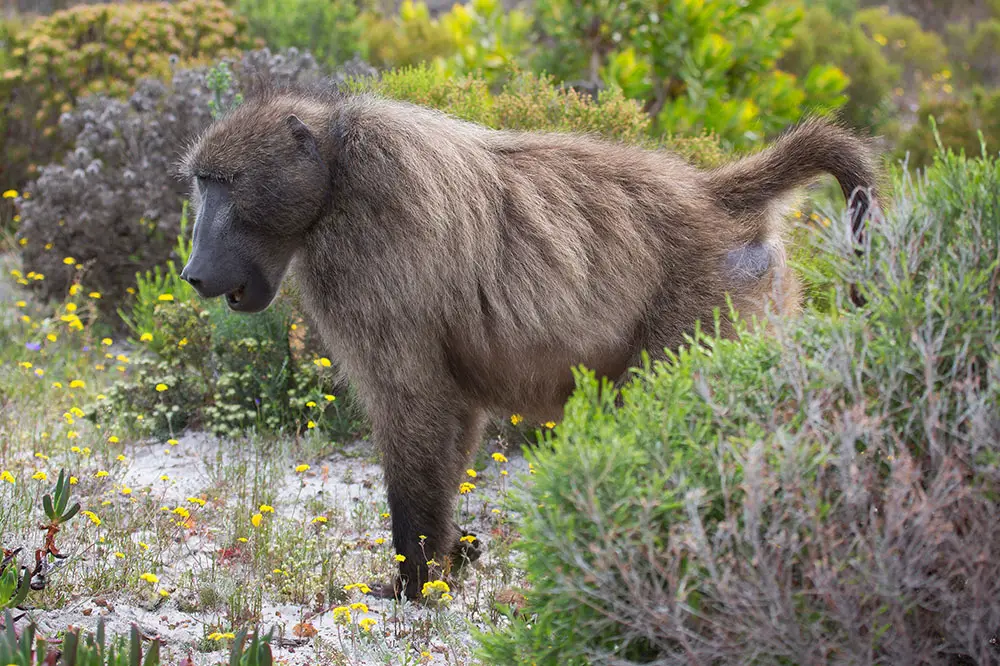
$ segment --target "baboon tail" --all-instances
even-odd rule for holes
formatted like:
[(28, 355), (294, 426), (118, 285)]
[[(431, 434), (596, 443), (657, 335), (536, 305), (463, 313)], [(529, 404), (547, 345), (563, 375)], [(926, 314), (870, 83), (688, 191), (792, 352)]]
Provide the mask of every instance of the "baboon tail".
[[(810, 118), (792, 128), (777, 139), (769, 148), (708, 172), (711, 191), (727, 210), (740, 217), (767, 218), (763, 214), (774, 199), (826, 173), (833, 175), (839, 183), (851, 213), (852, 231), (856, 240), (860, 243), (862, 223), (875, 198), (878, 183), (876, 163), (868, 143), (833, 122), (818, 118)], [(771, 233), (769, 229), (761, 229), (762, 235)]]

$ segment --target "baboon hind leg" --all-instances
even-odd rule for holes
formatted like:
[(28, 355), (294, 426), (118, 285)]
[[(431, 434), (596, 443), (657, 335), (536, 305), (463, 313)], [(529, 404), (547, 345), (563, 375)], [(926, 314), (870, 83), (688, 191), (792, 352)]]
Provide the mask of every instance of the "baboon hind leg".
[[(487, 414), (481, 410), (472, 408), (466, 413), (463, 423), (463, 428), (456, 442), (456, 454), (454, 460), (458, 464), (453, 473), (454, 487), (457, 491), (463, 481), (472, 481), (468, 477), (466, 472), (481, 445), (488, 418)], [(467, 531), (456, 523), (456, 530), (459, 535), (451, 554), (453, 567), (457, 569), (468, 563), (477, 561), (483, 552), (476, 534)], [(472, 536), (472, 541), (466, 538)]]
[(398, 576), (390, 583), (374, 591), (377, 596), (419, 598), (424, 583), (429, 580), (428, 560), (442, 563), (455, 552), (459, 539), (459, 530), (453, 518), (459, 483), (457, 474), (467, 460), (461, 444), (468, 436), (469, 410), (457, 407), (459, 400), (414, 398), (412, 392), (407, 400), (387, 401), (373, 411), (372, 423), (373, 435), (381, 450), (395, 553), (405, 558), (398, 564)]

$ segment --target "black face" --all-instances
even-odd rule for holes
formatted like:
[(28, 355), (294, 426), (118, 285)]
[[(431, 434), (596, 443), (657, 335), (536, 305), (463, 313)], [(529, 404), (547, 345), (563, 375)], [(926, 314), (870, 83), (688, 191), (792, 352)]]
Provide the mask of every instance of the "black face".
[(198, 177), (196, 181), (195, 212), (191, 255), (181, 274), (203, 298), (215, 298), (224, 295), (230, 310), (251, 314), (262, 311), (272, 303), (291, 258), (291, 253), (283, 242), (277, 239), (268, 242), (267, 238), (254, 230), (248, 222), (241, 220), (227, 184)]

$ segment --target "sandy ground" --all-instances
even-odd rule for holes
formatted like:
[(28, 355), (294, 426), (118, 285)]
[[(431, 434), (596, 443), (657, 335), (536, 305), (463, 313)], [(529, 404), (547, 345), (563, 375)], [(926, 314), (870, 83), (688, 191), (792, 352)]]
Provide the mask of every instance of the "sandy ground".
[[(402, 605), (355, 592), (349, 602), (363, 601), (369, 612), (355, 616), (375, 618), (379, 630), (354, 646), (345, 628), (334, 623), (331, 603), (321, 614), (306, 619), (308, 607), (263, 601), (263, 629), (277, 627), (272, 647), (277, 662), (293, 665), (334, 663), (355, 664), (398, 664), (407, 663), (452, 664), (469, 663), (460, 648), (473, 645), (468, 623), (474, 603), (482, 611), (485, 596), (476, 592), (493, 568), (489, 526), (484, 519), (475, 519), (462, 525), (477, 534), (485, 549), (482, 557), (460, 587), (453, 590), (455, 599), (445, 611), (411, 604)], [(205, 627), (220, 618), (217, 612), (186, 612), (180, 609), (184, 598), (172, 596), (145, 606), (131, 601), (135, 595), (124, 593), (77, 597), (60, 609), (32, 611), (41, 633), (51, 635), (72, 624), (92, 631), (103, 617), (108, 632), (126, 634), (135, 622), (146, 637), (161, 637), (163, 664), (179, 664), (186, 656), (196, 665), (224, 663), (224, 651), (199, 652), (193, 644), (205, 634)], [(125, 450), (130, 465), (122, 481), (138, 494), (149, 488), (164, 506), (184, 505), (187, 497), (197, 495), (213, 484), (212, 466), (225, 465), (226, 459), (246, 454), (236, 445), (199, 432), (184, 434), (168, 454), (162, 443), (134, 445)], [(290, 469), (279, 487), (286, 488), (274, 506), (274, 517), (302, 521), (308, 501), (316, 498), (336, 514), (338, 509), (348, 516), (355, 504), (381, 500), (384, 494), (380, 466), (366, 461), (370, 443), (356, 442), (342, 452), (323, 460), (304, 475)], [(212, 566), (212, 554), (220, 544), (205, 536), (193, 536), (164, 559), (158, 585), (169, 590), (178, 577), (189, 571), (196, 575)], [(475, 516), (487, 516), (497, 501), (499, 487), (481, 477), (477, 481)], [(382, 537), (391, 543), (389, 530), (378, 527), (362, 533), (347, 525), (337, 525), (338, 533), (344, 542)], [(510, 480), (527, 473), (527, 466), (522, 456), (508, 451)], [(295, 637), (293, 628), (305, 619), (316, 629), (315, 637)], [(375, 577), (366, 575), (364, 562), (351, 567), (360, 581), (373, 582)], [(447, 629), (429, 632), (430, 639), (425, 645), (417, 628), (432, 625)], [(413, 631), (411, 642), (427, 655), (404, 649), (409, 631)], [(164, 473), (172, 479), (168, 486), (160, 480)]]

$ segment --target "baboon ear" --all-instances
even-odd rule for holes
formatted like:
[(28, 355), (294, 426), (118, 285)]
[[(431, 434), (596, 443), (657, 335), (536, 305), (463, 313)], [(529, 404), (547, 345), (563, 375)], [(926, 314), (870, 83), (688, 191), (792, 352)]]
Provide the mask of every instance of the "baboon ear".
[(319, 146), (316, 138), (311, 131), (297, 115), (291, 114), (286, 118), (286, 122), (292, 132), (293, 136), (300, 146), (315, 157), (320, 158)]

